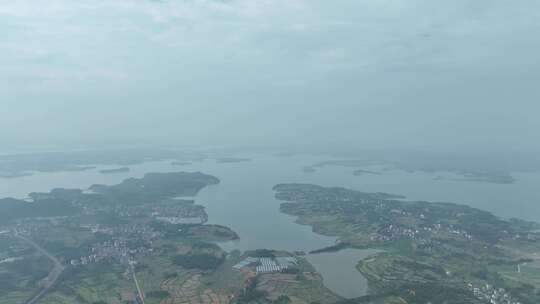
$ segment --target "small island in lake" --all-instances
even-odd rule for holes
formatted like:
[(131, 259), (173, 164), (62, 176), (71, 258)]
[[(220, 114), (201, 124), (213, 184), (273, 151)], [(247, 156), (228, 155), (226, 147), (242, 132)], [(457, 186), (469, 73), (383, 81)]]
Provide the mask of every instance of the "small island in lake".
[(123, 173), (131, 171), (129, 167), (120, 167), (122, 168), (105, 169), (99, 170), (100, 173), (105, 174)]

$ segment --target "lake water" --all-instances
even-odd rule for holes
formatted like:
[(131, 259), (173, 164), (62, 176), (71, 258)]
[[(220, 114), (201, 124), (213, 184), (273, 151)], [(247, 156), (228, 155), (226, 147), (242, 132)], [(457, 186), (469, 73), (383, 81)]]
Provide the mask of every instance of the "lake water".
[[(258, 154), (241, 156), (251, 157), (252, 161), (233, 163), (218, 163), (214, 160), (208, 160), (184, 166), (172, 166), (169, 161), (151, 162), (130, 166), (131, 171), (112, 174), (101, 174), (97, 170), (112, 168), (100, 166), (94, 170), (70, 172), (37, 173), (31, 176), (0, 180), (0, 197), (12, 196), (21, 198), (33, 191), (48, 191), (54, 187), (77, 188), (87, 188), (94, 183), (115, 184), (129, 177), (140, 177), (149, 172), (200, 171), (220, 178), (221, 184), (204, 188), (194, 200), (205, 207), (209, 215), (209, 222), (230, 227), (239, 234), (241, 240), (223, 244), (224, 249), (237, 249), (242, 250), (264, 248), (308, 251), (328, 246), (335, 242), (335, 238), (314, 234), (310, 227), (296, 224), (293, 218), (279, 212), (279, 202), (274, 197), (273, 186), (279, 183), (297, 182), (318, 184), (325, 186), (341, 186), (367, 192), (385, 192), (405, 195), (409, 199), (463, 203), (492, 212), (503, 217), (517, 217), (531, 220), (540, 221), (540, 192), (535, 190), (540, 183), (540, 173), (514, 173), (517, 183), (505, 185), (448, 180), (433, 180), (437, 175), (451, 176), (450, 173), (407, 172), (393, 169), (382, 171), (381, 175), (366, 174), (359, 176), (351, 175), (354, 168), (330, 166), (319, 168), (313, 173), (303, 172), (302, 167), (329, 159), (325, 157), (304, 155), (285, 157)], [(354, 268), (357, 262), (373, 252), (367, 250), (346, 250), (341, 252), (307, 256), (324, 278), (325, 285), (344, 297), (354, 297), (366, 294), (366, 280)], [(381, 168), (365, 168), (376, 170)]]

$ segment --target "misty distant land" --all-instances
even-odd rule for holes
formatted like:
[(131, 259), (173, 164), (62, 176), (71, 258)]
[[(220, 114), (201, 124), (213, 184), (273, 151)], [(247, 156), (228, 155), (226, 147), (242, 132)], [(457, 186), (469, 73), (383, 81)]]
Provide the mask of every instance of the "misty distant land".
[(453, 181), (476, 182), (481, 182), (499, 184), (512, 184), (516, 182), (516, 180), (513, 176), (508, 173), (501, 173), (479, 172), (458, 172), (460, 173), (455, 173), (461, 177), (454, 177), (436, 176), (433, 180), (449, 180)]
[[(420, 171), (429, 173), (446, 172), (452, 172), (460, 177), (450, 177), (439, 175), (433, 178), (435, 180), (447, 180), (469, 182), (478, 182), (498, 184), (511, 184), (516, 182), (516, 179), (508, 172), (501, 170), (495, 170), (462, 168), (463, 166), (450, 167), (442, 165), (438, 166), (430, 166), (418, 164), (412, 165), (395, 164), (389, 163), (396, 168), (394, 169), (402, 170), (409, 173), (413, 173), (416, 171)], [(315, 172), (315, 168), (320, 168), (328, 166), (349, 167), (355, 168), (367, 166), (378, 163), (380, 165), (386, 162), (380, 162), (361, 160), (330, 160), (304, 167), (304, 172)], [(353, 171), (353, 176), (372, 175), (381, 175), (381, 172), (365, 169), (357, 169)], [(391, 169), (389, 168), (383, 168), (384, 171)]]
[(316, 172), (316, 169), (312, 166), (306, 166), (302, 168), (303, 172), (308, 173), (312, 173)]
[(354, 176), (359, 176), (368, 174), (375, 175), (381, 175), (381, 173), (379, 172), (368, 170), (359, 169), (352, 172)]
[(0, 155), (0, 178), (15, 178), (29, 175), (35, 172), (72, 172), (90, 170), (96, 169), (96, 166), (114, 166), (125, 167), (153, 161), (178, 160), (178, 164), (191, 161), (199, 161), (207, 158), (206, 153), (201, 151), (183, 151), (164, 149), (117, 149), (115, 150), (87, 150), (64, 152), (43, 152), (12, 154)]
[(182, 161), (175, 161), (171, 162), (171, 165), (176, 166), (187, 166), (192, 164), (192, 162)]
[(33, 175), (33, 173), (27, 172), (0, 172), (0, 178), (8, 178), (6, 179), (15, 178), (24, 177)]
[(247, 162), (252, 160), (249, 158), (228, 157), (227, 157), (223, 157), (221, 158), (217, 158), (216, 161), (218, 163), (232, 163)]
[[(0, 155), (0, 178), (14, 178), (26, 176), (34, 172), (79, 171), (96, 169), (96, 165), (111, 166), (129, 166), (152, 161), (160, 161), (173, 160), (170, 165), (179, 166), (187, 166), (196, 161), (214, 158), (210, 156), (213, 152), (209, 150), (191, 151), (185, 151), (161, 149), (132, 149), (130, 150), (107, 150), (39, 153)], [(379, 154), (373, 155), (366, 152), (357, 155), (350, 159), (335, 159), (304, 166), (302, 170), (307, 173), (315, 172), (319, 168), (330, 166), (350, 167), (357, 170), (352, 173), (357, 175), (381, 173), (391, 168), (408, 172), (421, 171), (435, 174), (439, 172), (451, 172), (463, 177), (434, 176), (434, 180), (452, 180), (470, 182), (480, 182), (502, 184), (510, 184), (516, 181), (510, 172), (520, 172), (528, 170), (540, 170), (540, 165), (533, 163), (527, 163), (529, 167), (517, 164), (509, 167), (499, 167), (494, 164), (489, 165), (485, 164), (479, 165), (475, 159), (461, 159), (457, 161), (450, 161), (444, 157), (425, 157), (421, 154), (391, 155)], [(244, 157), (226, 156), (215, 158), (217, 163), (231, 163), (246, 162), (252, 160)], [(272, 153), (275, 157), (295, 155), (293, 153)], [(374, 171), (371, 166), (382, 167)]]
[[(94, 166), (88, 166), (68, 165), (70, 166), (48, 167), (43, 167), (39, 170), (34, 171), (47, 173), (54, 172), (76, 172), (92, 170), (97, 168)], [(9, 179), (25, 177), (29, 176), (33, 176), (35, 172), (31, 172), (23, 170), (18, 170), (14, 170), (4, 171), (0, 171), (0, 178), (4, 178)]]

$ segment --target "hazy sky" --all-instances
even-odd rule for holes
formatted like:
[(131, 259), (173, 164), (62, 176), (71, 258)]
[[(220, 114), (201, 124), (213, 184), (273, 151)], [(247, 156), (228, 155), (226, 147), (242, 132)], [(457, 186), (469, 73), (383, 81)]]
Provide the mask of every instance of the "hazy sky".
[(540, 2), (536, 0), (460, 0), (444, 1), (422, 0), (167, 0), (160, 1), (123, 0), (0, 0), (0, 140), (5, 146), (32, 145), (126, 143), (219, 144), (243, 144), (334, 143), (385, 147), (402, 146), (472, 146), (540, 148)]

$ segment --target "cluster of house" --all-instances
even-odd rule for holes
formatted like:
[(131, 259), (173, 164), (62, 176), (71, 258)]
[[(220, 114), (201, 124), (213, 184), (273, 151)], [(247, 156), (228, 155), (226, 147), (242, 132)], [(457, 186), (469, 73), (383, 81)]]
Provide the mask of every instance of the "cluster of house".
[(152, 212), (151, 214), (155, 219), (173, 224), (203, 224), (208, 221), (208, 217), (203, 207), (198, 205), (194, 205), (192, 201), (186, 201), (183, 203), (172, 206), (157, 206), (152, 208)]
[(74, 266), (95, 263), (105, 260), (116, 260), (125, 263), (129, 262), (130, 258), (134, 256), (144, 256), (150, 254), (154, 249), (142, 246), (132, 249), (128, 248), (126, 240), (114, 240), (112, 241), (108, 241), (96, 244), (92, 246), (90, 254), (83, 256), (77, 259), (71, 259), (70, 264)]
[(372, 235), (371, 238), (372, 241), (385, 241), (396, 240), (404, 237), (409, 238), (415, 240), (425, 241), (426, 234), (434, 234), (442, 232), (454, 234), (459, 235), (468, 240), (472, 240), (472, 236), (467, 232), (463, 230), (451, 227), (447, 227), (440, 224), (435, 224), (431, 226), (426, 226), (416, 229), (401, 226), (393, 224), (390, 224), (378, 230), (378, 232)]
[(415, 240), (420, 232), (419, 230), (403, 227), (398, 225), (391, 224), (379, 229), (378, 233), (371, 236), (371, 240), (383, 241), (387, 241), (399, 239), (405, 237), (411, 238)]
[(204, 224), (206, 221), (206, 219), (202, 217), (197, 216), (195, 217), (169, 217), (157, 216), (159, 217), (155, 217), (155, 219), (166, 222), (172, 224)]
[(531, 232), (527, 233), (517, 234), (513, 236), (513, 239), (516, 240), (520, 239), (530, 241), (540, 241), (540, 233), (536, 232), (532, 233), (533, 232)]
[(233, 266), (233, 269), (239, 270), (246, 269), (255, 270), (256, 274), (265, 273), (270, 273), (281, 272), (287, 269), (293, 268), (297, 266), (297, 262), (296, 258), (292, 257), (248, 257), (237, 264)]
[(520, 304), (522, 303), (514, 299), (502, 288), (495, 288), (488, 284), (480, 287), (476, 286), (469, 282), (468, 286), (469, 290), (471, 290), (478, 299), (483, 300), (491, 304)]

